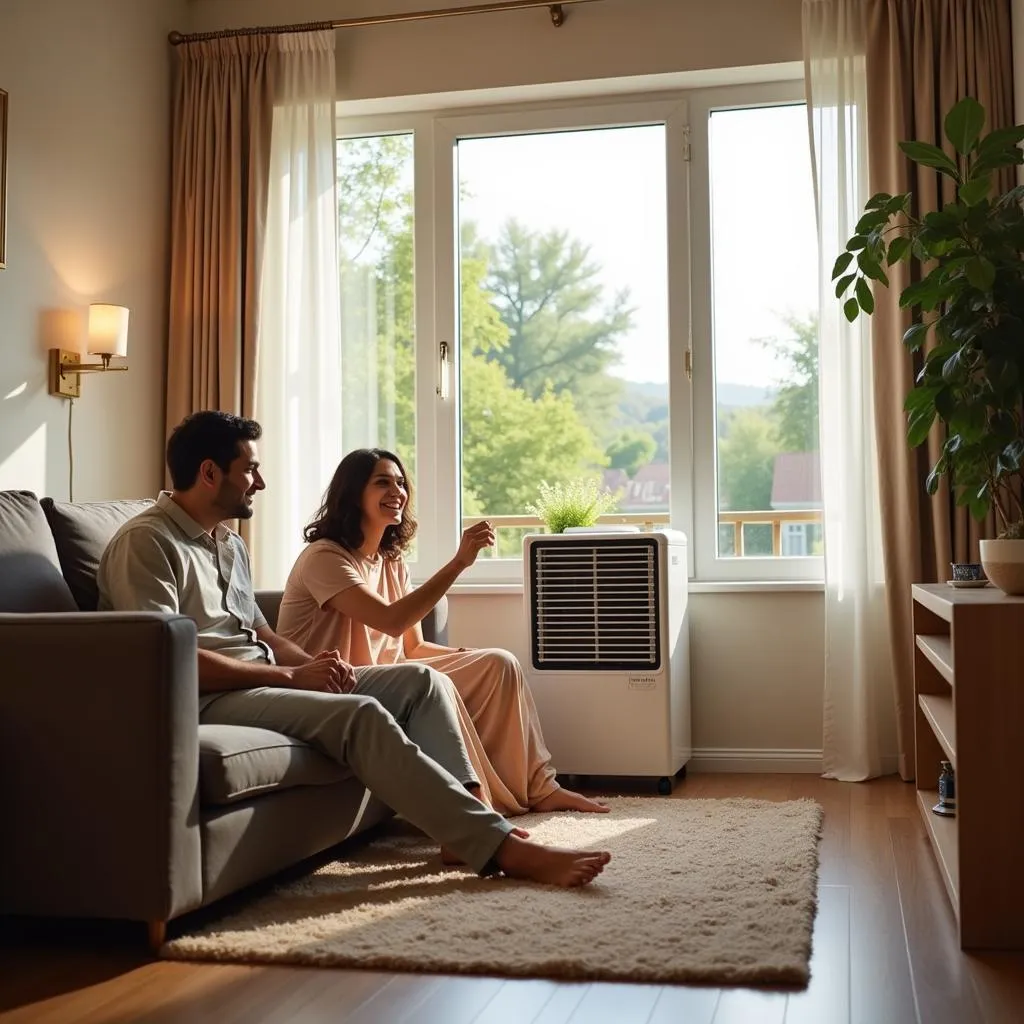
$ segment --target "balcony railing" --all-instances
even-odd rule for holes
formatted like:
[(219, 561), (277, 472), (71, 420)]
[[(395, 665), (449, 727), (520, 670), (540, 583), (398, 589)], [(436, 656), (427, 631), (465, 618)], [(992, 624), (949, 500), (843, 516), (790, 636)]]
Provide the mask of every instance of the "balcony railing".
[[(771, 525), (771, 556), (780, 557), (782, 553), (782, 524), (822, 524), (822, 510), (805, 510), (720, 511), (718, 521), (720, 526), (733, 526), (734, 557), (745, 557), (744, 528), (748, 525)], [(543, 532), (543, 525), (538, 517), (530, 515), (483, 515), (463, 518), (463, 530), (486, 519), (497, 529), (518, 529)], [(639, 526), (642, 530), (649, 531), (658, 526), (668, 525), (670, 518), (668, 512), (651, 512), (647, 513), (610, 513), (599, 517), (598, 524)]]

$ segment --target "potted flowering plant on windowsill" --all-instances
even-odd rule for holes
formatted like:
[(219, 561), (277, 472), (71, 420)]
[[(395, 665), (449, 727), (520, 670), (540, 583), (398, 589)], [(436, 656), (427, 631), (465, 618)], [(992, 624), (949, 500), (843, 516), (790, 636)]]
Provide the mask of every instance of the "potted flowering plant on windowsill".
[(553, 485), (543, 481), (539, 484), (539, 495), (536, 503), (526, 507), (527, 512), (540, 518), (549, 532), (553, 534), (561, 533), (572, 527), (587, 527), (595, 525), (601, 515), (614, 509), (618, 502), (618, 495), (602, 489), (597, 479), (583, 478)]
[(912, 193), (873, 195), (832, 272), (837, 299), (850, 292), (843, 309), (848, 319), (875, 312), (870, 280), (888, 288), (887, 265), (914, 260), (923, 275), (900, 293), (900, 307), (919, 310), (919, 319), (904, 333), (903, 342), (912, 352), (925, 349), (929, 335), (933, 338), (914, 386), (905, 398), (910, 446), (922, 445), (936, 420), (945, 426), (945, 442), (926, 482), (928, 494), (935, 494), (940, 479), (948, 474), (956, 501), (980, 521), (994, 508), (999, 525), (999, 539), (981, 541), (981, 559), (988, 577), (1006, 593), (1024, 593), (1024, 508), (1020, 498), (1024, 471), (1024, 219), (1024, 187), (992, 195), (993, 171), (1024, 163), (1019, 144), (1024, 138), (1024, 125), (1001, 129), (982, 135), (986, 112), (976, 100), (966, 97), (949, 110), (944, 122), (945, 135), (955, 150), (955, 158), (926, 142), (901, 142), (900, 147), (909, 158), (950, 178), (956, 184), (956, 199), (919, 218), (912, 213)]

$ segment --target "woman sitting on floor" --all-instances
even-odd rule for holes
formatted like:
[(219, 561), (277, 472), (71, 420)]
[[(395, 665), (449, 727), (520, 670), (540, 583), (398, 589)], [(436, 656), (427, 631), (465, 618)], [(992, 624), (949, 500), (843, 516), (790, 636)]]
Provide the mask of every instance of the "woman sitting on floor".
[(466, 530), (454, 558), (419, 588), (413, 589), (403, 555), (415, 534), (417, 524), (410, 510), (412, 486), (397, 455), (380, 449), (358, 449), (340, 462), (315, 520), (303, 531), (307, 545), (289, 574), (279, 614), (278, 632), (310, 652), (337, 649), (343, 659), (356, 666), (413, 660), (430, 666), (451, 679), (467, 747), (482, 786), (481, 797), (504, 815), (561, 810), (604, 812), (607, 806), (558, 785), (542, 735), (536, 707), (517, 659), (502, 649), (456, 649), (424, 641), (420, 623), (482, 549), (494, 543), (494, 530), (486, 521)]

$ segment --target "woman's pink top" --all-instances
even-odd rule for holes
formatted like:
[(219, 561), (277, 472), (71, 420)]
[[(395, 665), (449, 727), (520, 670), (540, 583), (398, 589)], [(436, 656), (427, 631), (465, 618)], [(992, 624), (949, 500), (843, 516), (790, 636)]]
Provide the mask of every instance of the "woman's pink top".
[(329, 607), (328, 603), (333, 597), (351, 587), (365, 584), (389, 605), (405, 596), (410, 589), (409, 572), (403, 559), (367, 558), (330, 540), (318, 540), (306, 546), (289, 574), (279, 612), (277, 633), (297, 644), (310, 654), (337, 649), (343, 659), (356, 666), (394, 663), (404, 659), (402, 638), (389, 636), (360, 622), (356, 622)]

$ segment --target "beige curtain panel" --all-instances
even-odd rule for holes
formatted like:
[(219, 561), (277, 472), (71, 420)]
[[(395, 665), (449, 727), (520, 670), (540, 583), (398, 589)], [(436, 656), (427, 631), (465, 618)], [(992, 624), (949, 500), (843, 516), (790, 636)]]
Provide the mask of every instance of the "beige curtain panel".
[(254, 408), (256, 345), (259, 319), (258, 288), (263, 251), (273, 109), (273, 57), (277, 37), (254, 35), (192, 42), (174, 47), (175, 74), (172, 123), (171, 255), (166, 417), (168, 432), (190, 412), (215, 408), (251, 416)]
[[(919, 215), (939, 208), (942, 198), (950, 198), (951, 183), (933, 170), (910, 163), (897, 148), (899, 140), (919, 140), (942, 146), (952, 155), (952, 149), (942, 136), (943, 116), (961, 97), (974, 96), (987, 110), (987, 130), (1014, 124), (1010, 0), (866, 0), (866, 58), (869, 138), (869, 180), (871, 193), (914, 191)], [(941, 447), (942, 439), (936, 430), (927, 446), (912, 450), (899, 441), (905, 437), (903, 402), (919, 367), (900, 343), (911, 319), (898, 305), (899, 293), (910, 282), (903, 264), (890, 289), (876, 289), (876, 311), (872, 319), (876, 424), (880, 439), (879, 466), (888, 597), (896, 683), (901, 775), (909, 779), (913, 773), (913, 643), (911, 585), (916, 582), (935, 582), (949, 579), (949, 561), (979, 561), (978, 540), (992, 534), (993, 523), (975, 524), (963, 508), (955, 508), (948, 487), (943, 486), (934, 497), (927, 496), (924, 480)], [(1012, 186), (1012, 170), (995, 187), (1000, 190)]]

